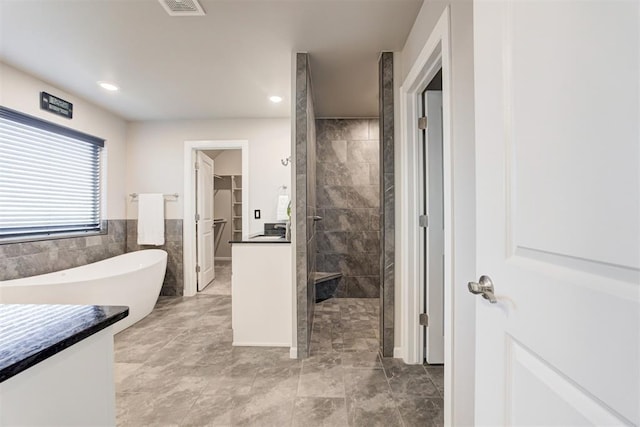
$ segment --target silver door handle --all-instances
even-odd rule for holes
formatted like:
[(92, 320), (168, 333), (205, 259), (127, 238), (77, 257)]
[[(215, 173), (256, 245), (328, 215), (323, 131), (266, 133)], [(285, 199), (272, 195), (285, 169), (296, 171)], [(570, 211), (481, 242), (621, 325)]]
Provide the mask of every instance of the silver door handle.
[(484, 275), (480, 277), (479, 282), (468, 282), (468, 288), (471, 293), (481, 295), (492, 303), (497, 303), (497, 300), (494, 294), (494, 287), (492, 282), (489, 276)]

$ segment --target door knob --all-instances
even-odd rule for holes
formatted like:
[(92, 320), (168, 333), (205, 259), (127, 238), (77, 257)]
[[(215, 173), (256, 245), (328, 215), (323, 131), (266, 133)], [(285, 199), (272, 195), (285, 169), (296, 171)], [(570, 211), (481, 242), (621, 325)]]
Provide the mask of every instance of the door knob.
[(480, 277), (479, 282), (468, 282), (468, 288), (471, 293), (481, 295), (492, 303), (497, 303), (497, 300), (494, 294), (494, 287), (492, 282), (489, 276), (484, 275)]

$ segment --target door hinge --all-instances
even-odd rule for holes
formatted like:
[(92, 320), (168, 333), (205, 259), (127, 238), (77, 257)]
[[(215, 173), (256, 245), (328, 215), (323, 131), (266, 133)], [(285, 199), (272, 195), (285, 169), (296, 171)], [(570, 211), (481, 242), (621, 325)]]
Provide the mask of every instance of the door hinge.
[(427, 129), (427, 117), (425, 116), (423, 117), (418, 118), (418, 127), (420, 130), (424, 130)]
[(199, 164), (200, 163), (196, 162), (194, 164), (194, 169), (197, 170), (199, 169)]
[(423, 313), (419, 315), (419, 324), (422, 326), (428, 326), (428, 315), (427, 313)]
[(419, 215), (419, 227), (426, 228), (428, 227), (428, 215)]
[(200, 220), (200, 216), (199, 214), (195, 214), (195, 221), (199, 221)]
[(202, 270), (201, 269), (199, 265), (196, 265), (196, 269), (195, 267), (196, 273), (198, 273)]

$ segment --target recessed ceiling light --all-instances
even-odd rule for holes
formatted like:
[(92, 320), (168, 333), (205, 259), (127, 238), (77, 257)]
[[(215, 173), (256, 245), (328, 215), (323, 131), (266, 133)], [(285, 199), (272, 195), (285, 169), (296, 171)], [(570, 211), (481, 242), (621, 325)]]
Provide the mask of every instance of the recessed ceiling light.
[(282, 101), (282, 97), (278, 96), (270, 96), (269, 99), (271, 102), (276, 103), (280, 103)]
[(97, 82), (99, 86), (106, 90), (111, 91), (117, 91), (120, 89), (115, 84), (103, 81), (98, 81), (100, 82)]

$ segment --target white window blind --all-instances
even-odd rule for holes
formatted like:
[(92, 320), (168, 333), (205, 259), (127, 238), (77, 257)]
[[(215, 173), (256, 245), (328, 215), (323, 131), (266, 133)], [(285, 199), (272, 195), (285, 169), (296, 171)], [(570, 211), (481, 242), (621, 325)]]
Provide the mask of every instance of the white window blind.
[(64, 233), (96, 231), (101, 228), (100, 207), (100, 157), (104, 140), (2, 107), (0, 107), (0, 240), (11, 240)]

